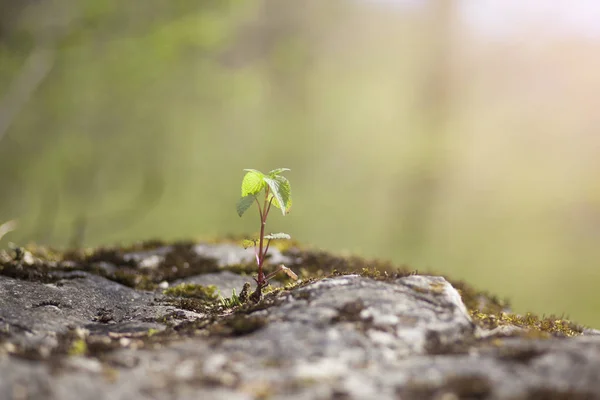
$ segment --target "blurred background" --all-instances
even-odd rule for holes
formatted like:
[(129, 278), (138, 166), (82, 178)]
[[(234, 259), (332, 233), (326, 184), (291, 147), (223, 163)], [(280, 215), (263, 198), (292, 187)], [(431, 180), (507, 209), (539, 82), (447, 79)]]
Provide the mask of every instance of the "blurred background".
[(272, 213), (268, 230), (289, 232), (294, 239), (317, 248), (390, 260), (413, 269), (444, 273), (510, 299), (516, 312), (557, 313), (600, 329), (600, 109), (600, 6), (597, 1), (439, 0), (151, 0), (123, 2), (115, 0), (0, 0), (0, 222), (18, 218), (18, 229), (6, 235), (0, 244), (33, 242), (60, 247), (123, 244), (145, 239), (189, 239), (257, 232), (258, 218), (252, 211), (240, 219), (235, 210), (244, 167), (266, 171), (278, 167), (288, 167), (295, 205), (287, 217)]

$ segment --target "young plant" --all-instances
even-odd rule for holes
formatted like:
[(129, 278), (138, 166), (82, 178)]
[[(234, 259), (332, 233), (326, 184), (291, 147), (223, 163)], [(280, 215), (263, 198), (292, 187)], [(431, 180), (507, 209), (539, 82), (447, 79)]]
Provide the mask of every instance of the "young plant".
[(241, 299), (240, 301), (240, 296), (237, 295), (235, 289), (233, 289), (232, 292), (232, 296), (229, 298), (225, 298), (219, 293), (219, 298), (223, 307), (228, 309), (243, 305)]
[(253, 169), (245, 169), (246, 173), (243, 179), (241, 189), (241, 198), (237, 204), (237, 211), (240, 217), (255, 203), (257, 206), (260, 219), (260, 234), (258, 239), (244, 241), (244, 247), (254, 246), (255, 256), (258, 267), (258, 273), (255, 279), (257, 287), (251, 298), (256, 301), (260, 298), (262, 290), (273, 276), (280, 272), (284, 272), (293, 279), (297, 279), (296, 274), (282, 264), (271, 274), (265, 275), (263, 269), (271, 241), (278, 239), (291, 239), (290, 235), (283, 233), (272, 233), (265, 236), (265, 229), (268, 215), (273, 205), (280, 210), (284, 216), (288, 213), (292, 205), (291, 192), (289, 180), (280, 174), (290, 169), (285, 168), (278, 168), (266, 174)]

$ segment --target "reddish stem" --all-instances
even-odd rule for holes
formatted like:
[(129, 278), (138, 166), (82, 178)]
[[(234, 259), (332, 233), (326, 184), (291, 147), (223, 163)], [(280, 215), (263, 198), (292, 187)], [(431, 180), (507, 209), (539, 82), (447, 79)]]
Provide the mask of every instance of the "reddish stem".
[(267, 216), (270, 209), (270, 205), (272, 200), (268, 202), (269, 188), (267, 187), (265, 191), (265, 199), (263, 208), (261, 209), (259, 204), (259, 209), (261, 220), (261, 225), (259, 241), (259, 258), (258, 269), (257, 284), (260, 289), (264, 284), (265, 279), (263, 270), (263, 266), (265, 259), (265, 252), (263, 252), (264, 239), (264, 235), (266, 223)]
[(254, 248), (255, 256), (257, 263), (258, 266), (260, 263), (260, 261), (258, 251), (256, 244), (256, 240), (254, 243)]

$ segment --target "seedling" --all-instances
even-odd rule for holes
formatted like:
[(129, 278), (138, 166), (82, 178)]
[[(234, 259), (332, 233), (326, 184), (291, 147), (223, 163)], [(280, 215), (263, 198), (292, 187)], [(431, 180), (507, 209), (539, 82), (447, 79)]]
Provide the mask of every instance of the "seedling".
[(240, 296), (237, 295), (235, 289), (233, 289), (232, 292), (232, 296), (229, 298), (225, 298), (219, 293), (219, 298), (223, 307), (228, 309), (243, 305), (241, 299), (240, 301)]
[(246, 173), (243, 179), (241, 189), (241, 198), (237, 204), (237, 211), (240, 217), (256, 202), (260, 219), (260, 234), (258, 239), (244, 241), (244, 247), (254, 247), (258, 271), (256, 279), (257, 288), (250, 298), (255, 301), (259, 301), (263, 289), (271, 278), (280, 272), (284, 272), (293, 279), (297, 279), (296, 274), (288, 268), (281, 264), (278, 269), (265, 276), (263, 269), (271, 241), (279, 239), (291, 239), (290, 235), (283, 233), (272, 233), (265, 236), (265, 229), (268, 215), (272, 205), (281, 210), (284, 217), (289, 211), (292, 204), (290, 182), (280, 174), (290, 169), (284, 168), (278, 168), (266, 174), (253, 169), (245, 169)]

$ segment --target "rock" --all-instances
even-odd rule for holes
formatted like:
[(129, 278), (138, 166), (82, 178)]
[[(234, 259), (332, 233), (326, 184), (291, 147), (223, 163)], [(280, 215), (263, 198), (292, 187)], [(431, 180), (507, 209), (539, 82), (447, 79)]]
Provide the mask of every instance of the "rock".
[(158, 319), (167, 312), (165, 306), (152, 305), (153, 294), (140, 292), (110, 281), (104, 278), (83, 272), (64, 274), (52, 284), (19, 280), (0, 276), (0, 303), (2, 331), (11, 344), (27, 350), (40, 350), (40, 346), (45, 347), (43, 351), (50, 352), (57, 344), (56, 336), (77, 328), (89, 330), (96, 334), (108, 334), (112, 332), (145, 332), (151, 329), (164, 329), (163, 325), (145, 321)]
[[(600, 336), (596, 330), (581, 328), (565, 320), (538, 319), (531, 316), (516, 316), (503, 309), (486, 314), (467, 308), (466, 288), (461, 284), (454, 285), (442, 277), (363, 270), (359, 275), (345, 270), (346, 260), (320, 254), (280, 254), (297, 273), (304, 269), (324, 272), (327, 266), (316, 261), (322, 259), (339, 271), (321, 279), (312, 278), (288, 289), (281, 288), (266, 294), (261, 302), (226, 309), (216, 297), (212, 300), (172, 296), (162, 293), (165, 285), (191, 284), (216, 285), (225, 297), (251, 279), (231, 272), (223, 254), (231, 249), (230, 245), (203, 255), (198, 244), (192, 244), (185, 251), (192, 274), (160, 272), (169, 268), (165, 260), (182, 260), (171, 253), (179, 247), (175, 246), (112, 253), (104, 260), (95, 255), (49, 263), (30, 254), (27, 265), (3, 255), (0, 276), (0, 397), (10, 399), (229, 399), (371, 399), (600, 399)], [(126, 280), (133, 288), (119, 283), (119, 270), (136, 268), (153, 290), (136, 289), (136, 280)], [(198, 251), (201, 258), (214, 259), (218, 267), (199, 274)], [(480, 293), (476, 295), (477, 304), (485, 304)], [(238, 269), (240, 260), (232, 256)]]

